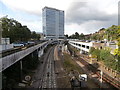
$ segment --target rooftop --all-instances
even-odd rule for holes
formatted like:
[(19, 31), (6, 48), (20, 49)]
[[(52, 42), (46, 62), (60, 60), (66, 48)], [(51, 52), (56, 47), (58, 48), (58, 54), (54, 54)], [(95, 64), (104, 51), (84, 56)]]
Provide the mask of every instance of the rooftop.
[(50, 9), (52, 9), (58, 11), (62, 11), (64, 10), (60, 10), (55, 8), (45, 6), (43, 9), (43, 10), (47, 8)]

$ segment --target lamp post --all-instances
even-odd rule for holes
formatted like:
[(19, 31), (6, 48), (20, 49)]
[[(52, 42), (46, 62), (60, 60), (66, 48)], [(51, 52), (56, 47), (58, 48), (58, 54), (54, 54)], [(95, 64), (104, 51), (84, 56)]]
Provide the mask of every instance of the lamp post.
[[(0, 44), (2, 44), (2, 21), (0, 17)], [(2, 72), (0, 72), (0, 90), (2, 89)], [(0, 57), (2, 57), (2, 54), (0, 54)], [(2, 63), (0, 63), (0, 66), (2, 66)], [(2, 67), (0, 67), (0, 70), (2, 70)], [(6, 83), (5, 84), (6, 86)]]
[(102, 88), (102, 77), (103, 73), (102, 69), (100, 73), (101, 75), (100, 84), (100, 88)]
[[(118, 55), (116, 53), (115, 57), (116, 55), (116, 60), (115, 58), (116, 64), (116, 72), (118, 69)], [(116, 78), (117, 74), (117, 72), (115, 76)]]
[(22, 74), (23, 76), (22, 71), (23, 69), (22, 60), (20, 60), (20, 81), (22, 81)]
[(2, 37), (2, 22), (0, 18), (0, 44), (2, 44), (2, 39), (1, 41)]

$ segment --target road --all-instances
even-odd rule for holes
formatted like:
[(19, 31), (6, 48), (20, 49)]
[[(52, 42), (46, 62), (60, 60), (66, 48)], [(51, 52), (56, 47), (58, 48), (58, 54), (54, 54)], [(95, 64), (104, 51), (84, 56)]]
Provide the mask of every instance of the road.
[(54, 53), (53, 55), (54, 51), (55, 46), (54, 46), (50, 48), (49, 48), (47, 52), (43, 54), (45, 55), (43, 56), (42, 60), (43, 58), (43, 63), (39, 63), (41, 64), (39, 65), (37, 70), (36, 71), (35, 75), (33, 77), (33, 81), (32, 79), (33, 82), (31, 86), (31, 87), (36, 88), (56, 88), (57, 87), (56, 82), (56, 77), (55, 79), (56, 75), (55, 77), (54, 66)]

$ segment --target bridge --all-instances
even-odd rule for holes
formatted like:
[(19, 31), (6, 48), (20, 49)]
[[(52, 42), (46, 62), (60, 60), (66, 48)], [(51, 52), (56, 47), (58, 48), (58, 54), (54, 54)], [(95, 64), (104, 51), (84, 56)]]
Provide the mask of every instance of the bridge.
[(9, 54), (5, 56), (0, 58), (0, 65), (1, 69), (0, 67), (0, 72), (1, 72), (9, 67), (15, 63), (19, 61), (26, 56), (35, 51), (37, 51), (39, 57), (43, 54), (43, 50), (45, 49), (48, 44), (55, 42), (56, 41), (47, 41), (42, 43), (41, 43), (33, 46), (26, 49), (24, 49), (21, 51), (15, 52), (9, 55)]

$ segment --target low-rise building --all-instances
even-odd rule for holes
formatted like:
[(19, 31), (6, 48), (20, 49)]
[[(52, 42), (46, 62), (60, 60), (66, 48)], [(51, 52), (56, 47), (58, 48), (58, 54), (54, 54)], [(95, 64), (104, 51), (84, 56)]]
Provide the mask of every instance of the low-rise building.
[(0, 45), (0, 51), (9, 49), (13, 48), (13, 44), (10, 44), (10, 38), (1, 38), (0, 41), (1, 42)]
[(82, 53), (88, 53), (89, 52), (91, 47), (97, 48), (100, 49), (107, 47), (109, 47), (111, 50), (111, 54), (113, 54), (115, 49), (119, 48), (118, 47), (118, 46), (115, 42), (114, 44), (103, 42), (104, 43), (99, 42), (95, 42), (95, 41), (88, 42), (77, 40), (69, 40), (69, 44), (71, 44), (71, 45), (81, 51), (79, 52)]

